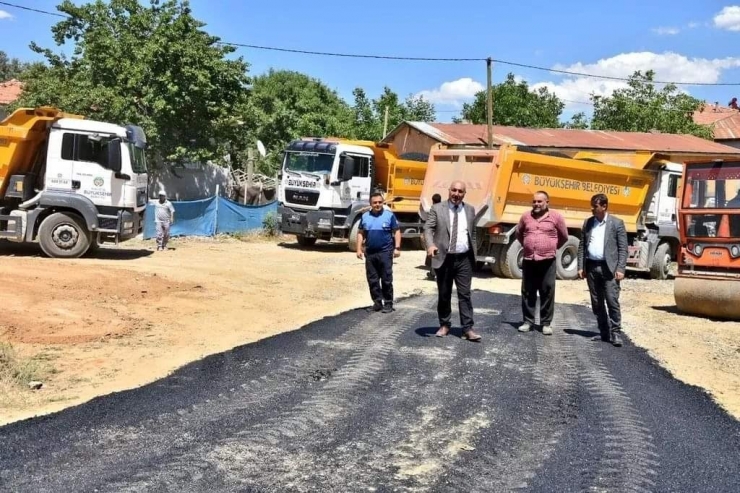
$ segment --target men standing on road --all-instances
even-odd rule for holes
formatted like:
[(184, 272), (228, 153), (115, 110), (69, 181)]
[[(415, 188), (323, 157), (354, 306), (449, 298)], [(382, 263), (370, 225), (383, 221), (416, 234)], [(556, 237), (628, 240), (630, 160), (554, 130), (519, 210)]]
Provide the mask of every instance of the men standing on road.
[(476, 258), (475, 210), (472, 206), (463, 202), (467, 187), (463, 181), (453, 181), (449, 188), (447, 201), (432, 205), (424, 226), (424, 232), (428, 255), (432, 257), (432, 266), (435, 270), (438, 289), (438, 302), (437, 309), (440, 327), (436, 334), (437, 337), (444, 337), (449, 333), (451, 325), (451, 299), (453, 283), (456, 284), (460, 318), (464, 338), (471, 341), (479, 341), (482, 337), (473, 331), (474, 322), (471, 295), (471, 285), (473, 268)]
[[(436, 279), (434, 269), (432, 266), (432, 256), (426, 252), (425, 267), (429, 268), (427, 275), (427, 279), (434, 280)], [(437, 204), (441, 202), (441, 196), (438, 192), (432, 195), (432, 205)]]
[(543, 335), (552, 335), (551, 323), (554, 313), (556, 278), (556, 252), (568, 239), (568, 231), (563, 217), (558, 213), (549, 209), (549, 194), (544, 191), (538, 191), (533, 195), (532, 210), (522, 215), (517, 227), (516, 236), (523, 248), (522, 280), (521, 287), (523, 323), (517, 330), (528, 333), (535, 324), (535, 314), (538, 292), (540, 299), (539, 317)]
[(364, 256), (366, 263), (366, 275), (373, 303), (372, 310), (390, 314), (393, 310), (393, 259), (400, 256), (401, 234), (397, 220), (393, 212), (384, 207), (384, 200), (382, 194), (376, 191), (370, 195), (370, 210), (362, 214), (359, 224), (356, 255), (359, 259), (363, 260), (363, 242), (365, 247)]
[(620, 282), (624, 277), (628, 252), (628, 240), (624, 222), (620, 219), (608, 213), (608, 197), (603, 194), (596, 194), (591, 199), (591, 204), (593, 217), (587, 219), (584, 223), (578, 250), (578, 278), (586, 278), (591, 298), (592, 311), (597, 317), (601, 340), (609, 342), (618, 347), (622, 345), (621, 334), (621, 316), (619, 300)]
[(174, 220), (175, 209), (168, 199), (164, 190), (160, 190), (158, 194), (158, 202), (156, 202), (154, 206), (155, 212), (155, 222), (157, 238), (157, 251), (165, 250), (169, 239), (171, 226)]

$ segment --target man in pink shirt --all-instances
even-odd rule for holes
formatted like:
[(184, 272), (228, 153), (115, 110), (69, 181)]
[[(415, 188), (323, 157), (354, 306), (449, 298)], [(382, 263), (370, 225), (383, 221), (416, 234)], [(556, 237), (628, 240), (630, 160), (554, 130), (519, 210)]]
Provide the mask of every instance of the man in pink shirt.
[(544, 190), (534, 193), (532, 210), (523, 214), (517, 226), (516, 235), (523, 248), (522, 287), (522, 306), (524, 323), (518, 328), (519, 332), (529, 332), (535, 324), (535, 312), (538, 292), (540, 297), (540, 321), (543, 335), (552, 335), (551, 324), (554, 312), (556, 273), (556, 252), (568, 240), (568, 231), (563, 217), (558, 213), (549, 209), (549, 195)]

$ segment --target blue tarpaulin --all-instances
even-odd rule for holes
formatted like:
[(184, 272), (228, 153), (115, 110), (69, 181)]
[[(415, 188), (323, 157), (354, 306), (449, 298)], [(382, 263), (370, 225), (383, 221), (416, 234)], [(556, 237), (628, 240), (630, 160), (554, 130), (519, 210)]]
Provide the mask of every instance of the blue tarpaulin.
[[(243, 232), (262, 228), (265, 216), (270, 213), (277, 213), (277, 201), (258, 206), (248, 205), (243, 205), (221, 197), (213, 197), (204, 200), (188, 201), (173, 201), (172, 204), (175, 210), (175, 221), (170, 231), (171, 236), (212, 236), (216, 234)], [(146, 209), (143, 235), (144, 239), (156, 238), (156, 233), (154, 217), (154, 203), (149, 203)]]

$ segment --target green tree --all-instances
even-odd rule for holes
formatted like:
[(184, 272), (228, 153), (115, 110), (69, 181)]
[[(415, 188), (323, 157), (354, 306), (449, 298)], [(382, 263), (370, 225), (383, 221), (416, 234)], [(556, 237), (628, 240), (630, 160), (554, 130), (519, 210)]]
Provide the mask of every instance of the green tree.
[(379, 140), (384, 137), (383, 132), (386, 108), (388, 112), (388, 123), (387, 132), (403, 121), (434, 121), (436, 116), (433, 104), (422, 97), (418, 97), (411, 95), (407, 96), (405, 100), (401, 101), (398, 95), (388, 87), (384, 87), (382, 94), (374, 100), (370, 100), (363, 89), (358, 87), (353, 91), (354, 101), (352, 108), (354, 115), (354, 122), (352, 135), (356, 138), (366, 140)]
[(298, 72), (282, 70), (271, 70), (267, 73), (253, 78), (253, 86), (244, 104), (240, 106), (237, 112), (242, 123), (240, 136), (234, 136), (233, 140), (239, 148), (239, 161), (244, 164), (246, 148), (255, 146), (257, 138), (263, 142), (271, 154), (267, 160), (261, 162), (260, 171), (271, 175), (279, 164), (280, 152), (288, 142), (296, 138), (311, 136), (320, 137), (334, 136), (343, 137), (353, 133), (353, 120), (351, 108), (335, 91), (329, 88), (319, 80)]
[(70, 41), (75, 49), (70, 59), (32, 43), (30, 48), (45, 56), (47, 65), (28, 70), (24, 92), (17, 105), (54, 105), (66, 111), (112, 122), (140, 124), (145, 129), (150, 145), (150, 156), (158, 163), (189, 159), (199, 160), (212, 158), (222, 152), (225, 138), (234, 132), (233, 108), (239, 106), (245, 97), (248, 64), (240, 58), (228, 59), (234, 48), (220, 44), (219, 39), (202, 30), (204, 24), (193, 17), (187, 0), (151, 0), (148, 8), (135, 0), (98, 1), (77, 6), (69, 0), (64, 0), (56, 9), (70, 16), (52, 27), (55, 42), (60, 46)]
[(578, 112), (573, 115), (569, 121), (564, 124), (564, 128), (571, 129), (589, 129), (589, 123), (585, 113), (583, 112)]
[(17, 58), (10, 58), (4, 51), (0, 50), (0, 83), (14, 79), (19, 79), (22, 73), (32, 65), (27, 62), (23, 62)]
[[(564, 109), (564, 103), (554, 94), (542, 87), (534, 91), (530, 88), (526, 81), (517, 82), (513, 73), (509, 73), (505, 81), (492, 86), (493, 113), (492, 118), (493, 124), (511, 126), (537, 128), (556, 128), (562, 126), (558, 118)], [(456, 124), (466, 120), (476, 124), (483, 124), (487, 122), (487, 108), (486, 91), (477, 92), (473, 103), (464, 103), (460, 118), (452, 119)]]
[(708, 139), (712, 139), (712, 130), (708, 127), (696, 124), (693, 120), (693, 113), (702, 105), (701, 101), (687, 94), (679, 92), (675, 84), (667, 84), (661, 90), (655, 87), (653, 70), (644, 73), (637, 71), (630, 77), (627, 88), (617, 90), (609, 97), (591, 95), (591, 99), (594, 104), (594, 111), (591, 125), (592, 129), (637, 132), (647, 132), (655, 130), (666, 133), (677, 134), (690, 134)]

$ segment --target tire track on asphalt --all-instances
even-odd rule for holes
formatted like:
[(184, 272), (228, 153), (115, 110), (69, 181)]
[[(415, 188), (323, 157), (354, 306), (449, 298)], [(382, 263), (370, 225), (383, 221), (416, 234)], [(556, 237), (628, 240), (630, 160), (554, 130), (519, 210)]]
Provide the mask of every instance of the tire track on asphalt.
[[(604, 424), (597, 438), (604, 442), (603, 455), (597, 458), (582, 475), (581, 491), (596, 492), (612, 491), (649, 492), (655, 488), (660, 462), (651, 431), (640, 417), (627, 394), (619, 383), (599, 359), (599, 347), (605, 346), (595, 343), (580, 344), (576, 354), (583, 368), (583, 385), (592, 396), (598, 407), (595, 414), (604, 418), (599, 421)], [(565, 307), (564, 311), (574, 320), (578, 320), (571, 307)]]
[[(145, 465), (149, 457), (181, 453), (196, 444), (202, 437), (203, 429), (215, 428), (217, 433), (225, 433), (220, 423), (248, 409), (251, 415), (268, 413), (269, 409), (288, 396), (297, 392), (313, 392), (313, 389), (305, 389), (301, 381), (310, 378), (310, 373), (317, 366), (339, 368), (347, 361), (351, 362), (367, 351), (368, 343), (378, 338), (383, 328), (378, 326), (375, 319), (387, 314), (371, 314), (359, 313), (359, 323), (350, 326), (337, 339), (354, 348), (349, 351), (333, 348), (319, 351), (317, 347), (311, 348), (307, 343), (304, 350), (293, 356), (301, 359), (280, 367), (273, 372), (243, 383), (233, 388), (233, 392), (222, 392), (214, 399), (208, 399), (176, 411), (159, 414), (130, 426), (108, 426), (80, 429), (71, 434), (68, 442), (74, 444), (69, 449), (53, 453), (52, 461), (63, 462), (67, 456), (84, 456), (91, 450), (96, 450), (95, 455), (90, 456), (84, 471), (77, 471), (90, 479), (104, 477), (108, 471), (115, 470), (115, 465), (125, 462), (130, 466), (132, 456)], [(70, 479), (68, 474), (59, 469), (55, 471), (47, 469), (44, 474), (44, 482), (62, 484)], [(202, 476), (201, 471), (212, 466), (196, 459), (189, 462), (194, 467), (182, 466), (173, 468), (179, 477), (184, 469), (190, 469), (198, 477)], [(34, 476), (24, 477), (19, 475), (15, 479), (19, 487), (25, 485), (33, 491)], [(172, 429), (178, 429), (177, 437), (172, 436)], [(120, 487), (125, 488), (129, 480), (124, 480)]]
[[(520, 334), (525, 337), (534, 337), (536, 359), (534, 363), (524, 363), (520, 377), (530, 380), (523, 382), (522, 387), (527, 393), (521, 406), (509, 410), (510, 414), (500, 417), (497, 426), (489, 428), (481, 440), (482, 450), (490, 450), (480, 453), (463, 468), (459, 468), (442, 484), (438, 484), (434, 491), (498, 492), (526, 489), (544, 462), (550, 457), (561, 438), (569, 422), (575, 419), (572, 408), (577, 390), (577, 362), (568, 336), (556, 328), (552, 336), (543, 336), (540, 332)], [(518, 320), (522, 313), (514, 308), (507, 311), (507, 320)], [(566, 316), (556, 307), (556, 319), (566, 321)], [(521, 339), (513, 335), (512, 340), (521, 344)], [(511, 419), (512, 423), (501, 422), (501, 418)]]
[[(412, 328), (416, 322), (429, 308), (420, 309), (400, 301), (394, 314), (370, 313), (360, 325), (365, 345), (354, 352), (320, 387), (305, 388), (300, 390), (304, 397), (295, 399), (298, 404), (282, 410), (262, 421), (254, 423), (244, 422), (228, 436), (216, 439), (206, 446), (194, 446), (163, 461), (157, 468), (144, 471), (137, 477), (135, 488), (153, 488), (174, 484), (186, 484), (193, 489), (195, 482), (204, 480), (200, 472), (207, 468), (210, 473), (225, 482), (225, 489), (255, 488), (300, 491), (300, 485), (306, 477), (303, 472), (313, 470), (314, 456), (302, 450), (301, 442), (311, 443), (311, 438), (317, 437), (338, 421), (356, 412), (355, 406), (359, 394), (366, 389), (384, 368), (386, 358), (395, 347), (398, 338), (403, 332)], [(195, 475), (187, 478), (182, 477), (183, 471), (190, 471)], [(126, 481), (117, 487), (134, 486)], [(306, 486), (305, 491), (310, 491), (316, 485)], [(179, 471), (179, 475), (173, 476), (170, 471)]]

